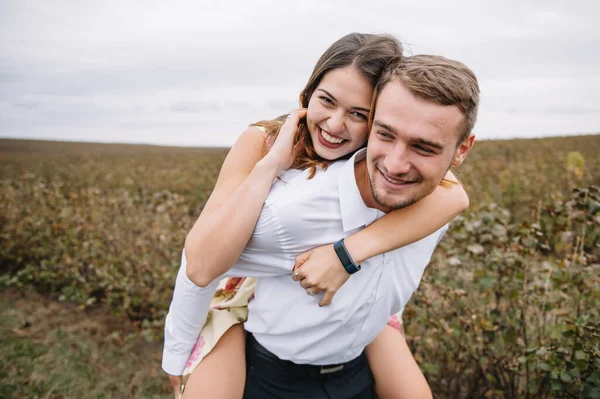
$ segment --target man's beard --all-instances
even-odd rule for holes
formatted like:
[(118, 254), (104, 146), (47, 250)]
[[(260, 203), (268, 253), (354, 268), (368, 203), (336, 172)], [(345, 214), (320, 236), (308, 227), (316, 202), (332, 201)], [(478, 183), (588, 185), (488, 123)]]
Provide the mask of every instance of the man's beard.
[[(367, 171), (370, 187), (374, 201), (379, 205), (386, 208), (390, 211), (403, 208), (413, 204), (414, 203), (433, 192), (437, 186), (440, 182), (433, 186), (432, 186), (431, 190), (427, 192), (420, 195), (419, 190), (411, 196), (407, 198), (400, 200), (397, 202), (388, 203), (385, 199), (376, 192), (375, 187), (375, 180), (373, 176), (369, 173), (367, 167)], [(447, 167), (445, 172), (440, 180), (441, 181), (446, 174), (450, 169), (453, 163), (450, 163)], [(419, 184), (423, 184), (423, 180), (422, 176), (419, 176), (419, 180), (414, 183)], [(451, 158), (451, 160), (455, 158), (458, 146)], [(375, 172), (378, 170), (378, 166), (374, 165)]]
[[(402, 199), (397, 202), (388, 202), (381, 196), (376, 191), (374, 178), (369, 174), (369, 181), (370, 187), (374, 201), (379, 205), (389, 210), (389, 211), (403, 208), (408, 206), (416, 202), (424, 196), (418, 197), (416, 195), (410, 196), (407, 198)], [(417, 182), (421, 184), (421, 181)]]

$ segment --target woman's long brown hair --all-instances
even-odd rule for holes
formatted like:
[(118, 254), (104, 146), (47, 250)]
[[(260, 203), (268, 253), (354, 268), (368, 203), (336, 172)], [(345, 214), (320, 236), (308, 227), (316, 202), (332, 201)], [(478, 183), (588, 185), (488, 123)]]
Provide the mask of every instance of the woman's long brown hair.
[[(326, 73), (339, 68), (354, 67), (374, 88), (382, 72), (389, 62), (402, 56), (402, 45), (396, 38), (390, 35), (352, 33), (343, 37), (331, 45), (319, 59), (305, 87), (300, 94), (299, 99), (301, 108), (307, 108), (311, 97), (313, 93)], [(309, 178), (314, 176), (317, 166), (326, 169), (329, 161), (322, 158), (315, 151), (305, 120), (301, 120), (293, 143), (299, 143), (299, 152), (292, 167), (296, 169), (312, 169)], [(282, 125), (285, 121), (287, 115), (283, 115), (271, 120), (260, 121), (250, 126), (258, 126), (263, 128), (268, 136), (277, 136)]]

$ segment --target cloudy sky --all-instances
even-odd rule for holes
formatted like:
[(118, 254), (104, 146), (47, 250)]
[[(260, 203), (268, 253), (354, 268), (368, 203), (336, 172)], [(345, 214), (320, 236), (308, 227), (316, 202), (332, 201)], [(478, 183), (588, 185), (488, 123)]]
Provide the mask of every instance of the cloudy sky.
[(600, 132), (600, 2), (595, 0), (501, 0), (407, 0), (323, 0), (281, 1), (267, 0), (188, 1), (126, 0), (56, 0), (50, 1), (0, 0), (0, 137), (207, 146), (229, 146), (249, 123), (283, 114), (297, 105), (297, 97), (320, 54), (336, 39), (352, 31), (395, 34), (412, 53), (434, 53), (461, 60), (477, 73), (482, 91), (482, 103), (476, 133), (479, 138), (529, 137)]

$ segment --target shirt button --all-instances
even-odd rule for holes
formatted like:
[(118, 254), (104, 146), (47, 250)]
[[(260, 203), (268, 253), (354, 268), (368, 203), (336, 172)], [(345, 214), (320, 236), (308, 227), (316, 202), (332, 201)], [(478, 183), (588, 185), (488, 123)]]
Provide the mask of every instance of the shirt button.
[(386, 262), (387, 265), (390, 265), (392, 262), (391, 258), (390, 260), (389, 258)]

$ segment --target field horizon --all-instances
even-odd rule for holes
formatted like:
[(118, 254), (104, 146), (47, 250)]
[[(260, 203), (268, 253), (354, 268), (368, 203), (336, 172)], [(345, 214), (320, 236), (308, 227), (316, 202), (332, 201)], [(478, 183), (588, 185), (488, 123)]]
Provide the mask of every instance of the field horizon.
[[(4, 137), (0, 137), (0, 144), (4, 141), (38, 142), (49, 143), (89, 144), (96, 145), (115, 145), (151, 147), (170, 148), (183, 148), (206, 149), (230, 149), (232, 146), (201, 146), (197, 145), (183, 146), (168, 144), (141, 143), (131, 142), (108, 142), (88, 140), (65, 140), (42, 138), (34, 138)], [(521, 137), (491, 138), (480, 138), (476, 136), (476, 142), (512, 141), (515, 140), (533, 140), (556, 139), (566, 139), (574, 137), (600, 136), (600, 131), (596, 132), (578, 133), (569, 133), (552, 135), (535, 137)]]

